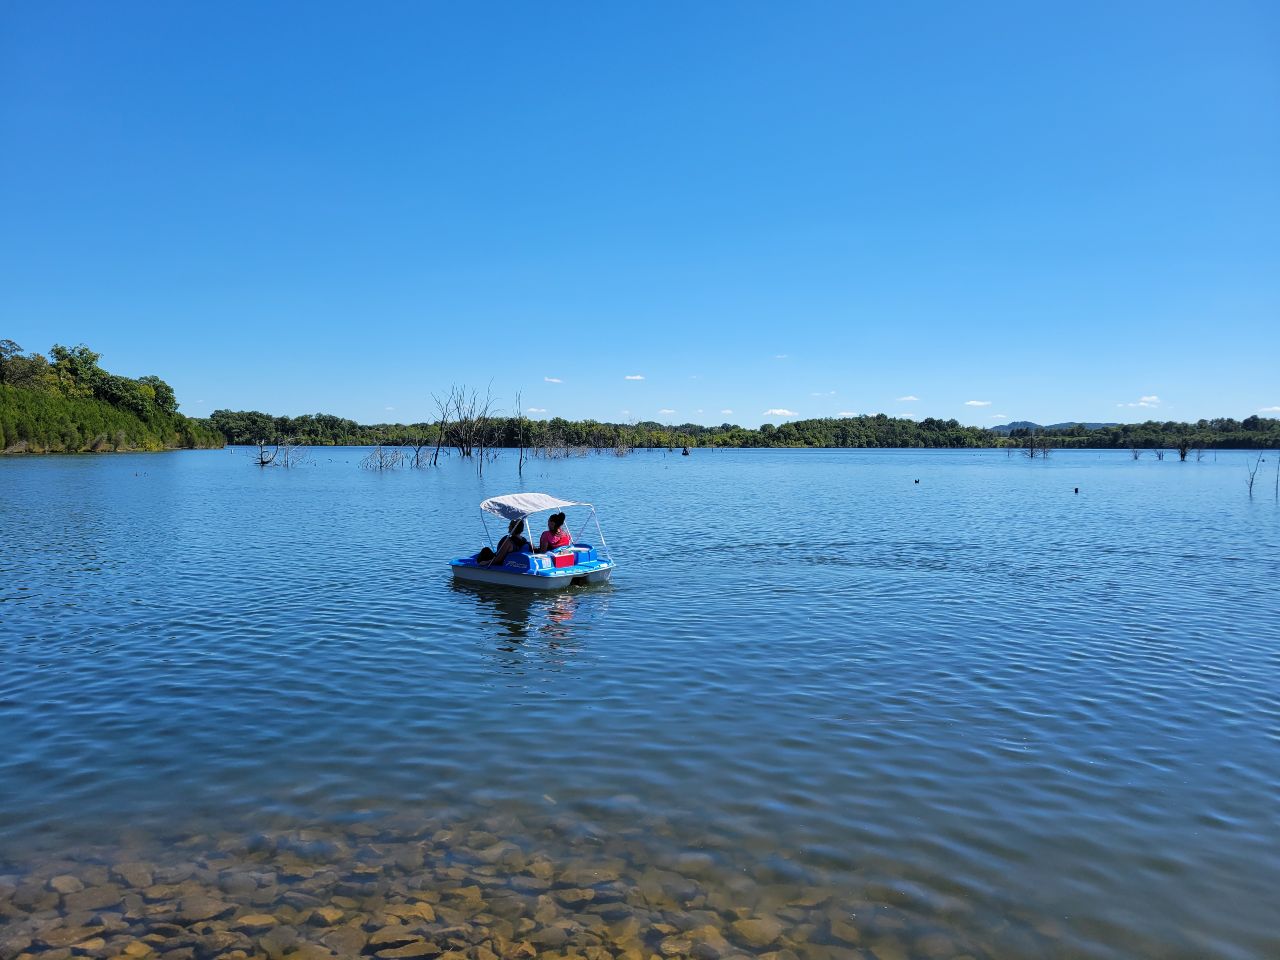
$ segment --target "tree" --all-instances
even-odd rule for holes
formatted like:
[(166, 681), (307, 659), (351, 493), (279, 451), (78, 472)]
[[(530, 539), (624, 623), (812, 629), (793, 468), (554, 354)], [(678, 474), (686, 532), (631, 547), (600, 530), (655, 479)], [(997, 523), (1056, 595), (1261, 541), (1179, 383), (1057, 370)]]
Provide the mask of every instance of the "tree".
[(0, 343), (0, 384), (10, 382), (7, 373), (11, 361), (22, 354), (22, 348), (15, 342), (9, 339), (2, 339)]
[(168, 414), (177, 413), (178, 405), (175, 394), (171, 386), (157, 376), (149, 375), (139, 378), (138, 382), (151, 388), (154, 392), (154, 405), (161, 411)]
[(98, 380), (103, 373), (98, 364), (100, 354), (93, 352), (83, 344), (68, 348), (55, 343), (51, 348), (50, 355), (53, 359), (52, 367), (59, 389), (69, 398), (92, 396)]

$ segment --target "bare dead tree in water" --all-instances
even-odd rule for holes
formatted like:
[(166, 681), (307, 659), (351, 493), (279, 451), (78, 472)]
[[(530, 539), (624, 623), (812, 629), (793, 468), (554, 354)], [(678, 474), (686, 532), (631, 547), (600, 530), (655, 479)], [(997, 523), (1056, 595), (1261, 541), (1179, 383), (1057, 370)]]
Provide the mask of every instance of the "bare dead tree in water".
[[(614, 456), (621, 457), (629, 455), (634, 449), (631, 438), (625, 430), (619, 429), (614, 440)], [(634, 429), (636, 421), (632, 420), (630, 426)]]
[(379, 444), (367, 456), (360, 461), (360, 467), (367, 470), (380, 471), (394, 469), (400, 466), (404, 460), (404, 453), (402, 449)]
[(1136, 447), (1131, 447), (1130, 451), (1132, 459), (1135, 461), (1139, 460), (1141, 456), (1143, 451)]
[(1165, 450), (1158, 448), (1155, 450), (1155, 454), (1158, 461), (1163, 461), (1165, 456)]
[(517, 424), (518, 458), (518, 476), (522, 476), (523, 464), (525, 457), (524, 426), (524, 420), (522, 412), (522, 391), (517, 391), (515, 395), (515, 413)]
[(298, 444), (295, 438), (285, 438), (278, 446), (277, 465), (287, 469), (305, 464), (309, 460), (307, 448)]
[[(258, 451), (254, 459), (254, 463), (260, 467), (264, 467), (272, 464), (276, 458), (279, 452), (279, 445), (271, 443), (265, 440), (257, 440)], [(268, 452), (268, 447), (272, 448)]]
[(1179, 443), (1178, 451), (1180, 461), (1185, 462), (1190, 449), (1190, 442), (1184, 437)]
[(493, 434), (495, 427), (492, 415), (493, 400), (490, 385), (486, 392), (483, 401), (477, 401), (474, 412), (476, 445), (479, 453), (478, 466), (478, 472), (482, 476), (485, 463), (490, 460), (496, 459), (497, 451), (491, 448), (494, 438)]
[(484, 451), (489, 446), (494, 404), (490, 386), (482, 397), (477, 390), (464, 387), (452, 387), (446, 400), (450, 421), (447, 429), (448, 441), (464, 459), (470, 459), (480, 452), (482, 464)]
[(1027, 447), (1024, 451), (1024, 455), (1029, 459), (1033, 459), (1038, 455), (1044, 459), (1048, 458), (1050, 451), (1049, 441), (1046, 435), (1037, 436), (1034, 432), (1029, 432), (1027, 440)]
[(449, 421), (453, 388), (451, 388), (449, 395), (443, 398), (433, 393), (432, 399), (437, 409), (436, 425), (437, 429), (436, 443), (431, 462), (432, 467), (437, 465), (442, 445), (445, 439)]
[(1197, 446), (1195, 449), (1196, 462), (1202, 462), (1204, 457), (1204, 450), (1202, 446)]
[(1254, 463), (1251, 467), (1246, 459), (1246, 467), (1248, 472), (1247, 485), (1250, 498), (1252, 498), (1254, 484), (1257, 472), (1262, 461), (1262, 452), (1259, 453)]
[(406, 456), (412, 468), (423, 468), (431, 464), (425, 452), (430, 443), (425, 430), (421, 430), (404, 440), (404, 445), (410, 452)]

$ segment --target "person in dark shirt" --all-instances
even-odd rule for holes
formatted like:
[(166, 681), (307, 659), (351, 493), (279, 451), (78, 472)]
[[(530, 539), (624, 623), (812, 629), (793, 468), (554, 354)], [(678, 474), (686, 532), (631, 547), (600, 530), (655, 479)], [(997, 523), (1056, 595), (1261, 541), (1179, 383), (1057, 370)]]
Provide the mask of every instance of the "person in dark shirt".
[(509, 523), (508, 532), (499, 542), (496, 552), (488, 547), (483, 548), (474, 558), (477, 562), (488, 566), (501, 565), (509, 554), (529, 550), (529, 543), (522, 533), (524, 520), (514, 520)]

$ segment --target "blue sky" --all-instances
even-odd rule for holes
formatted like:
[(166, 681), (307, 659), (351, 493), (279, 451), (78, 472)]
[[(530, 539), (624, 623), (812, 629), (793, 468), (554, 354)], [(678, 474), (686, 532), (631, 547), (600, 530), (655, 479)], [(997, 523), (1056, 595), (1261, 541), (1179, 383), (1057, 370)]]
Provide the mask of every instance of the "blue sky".
[(452, 383), (489, 384), (506, 406), (521, 388), (526, 409), (575, 418), (746, 423), (865, 412), (953, 417), (965, 422), (1241, 418), (1280, 405), (1280, 12), (1276, 3), (841, 3), (460, 4), (8, 3), (0, 7), (0, 332), (30, 349), (86, 341), (119, 373), (164, 375), (193, 416), (221, 407), (287, 413), (330, 411), (366, 422), (428, 418), (431, 393)]

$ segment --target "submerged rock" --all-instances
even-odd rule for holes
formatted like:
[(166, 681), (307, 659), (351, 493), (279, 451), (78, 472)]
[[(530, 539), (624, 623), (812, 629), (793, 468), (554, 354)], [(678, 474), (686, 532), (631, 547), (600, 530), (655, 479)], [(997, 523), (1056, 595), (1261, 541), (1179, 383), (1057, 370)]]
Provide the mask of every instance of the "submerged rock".
[(342, 919), (345, 914), (342, 909), (332, 906), (321, 906), (312, 911), (307, 921), (314, 926), (332, 926)]
[(42, 930), (35, 937), (36, 942), (50, 948), (61, 948), (70, 946), (93, 937), (96, 932), (94, 928), (83, 926), (60, 926)]
[(738, 939), (755, 948), (762, 948), (775, 942), (781, 934), (781, 925), (774, 918), (749, 918), (735, 921), (730, 927)]
[(323, 935), (320, 939), (323, 944), (341, 955), (353, 956), (362, 952), (366, 944), (366, 938), (357, 928), (346, 926), (331, 930)]
[(47, 883), (48, 889), (61, 894), (75, 893), (84, 890), (84, 884), (80, 879), (72, 875), (60, 875), (52, 877)]
[(399, 958), (426, 958), (438, 956), (442, 953), (440, 947), (433, 943), (425, 940), (419, 940), (397, 947), (392, 947), (377, 951), (374, 955), (385, 960), (399, 960)]
[(881, 938), (871, 943), (870, 947), (878, 960), (909, 960), (909, 953), (901, 942), (893, 938)]
[(832, 914), (829, 919), (829, 929), (832, 937), (841, 942), (855, 946), (860, 945), (862, 938), (861, 931), (847, 918), (840, 914)]
[(121, 902), (122, 890), (114, 885), (104, 885), (102, 886), (88, 887), (78, 892), (69, 893), (63, 896), (63, 908), (67, 913), (82, 911), (94, 911), (114, 906)]
[(387, 948), (401, 946), (416, 941), (424, 939), (420, 934), (408, 926), (400, 925), (386, 925), (374, 931), (368, 938), (368, 946), (375, 948)]
[(177, 913), (177, 918), (180, 922), (190, 924), (219, 917), (234, 910), (233, 906), (206, 894), (196, 894), (182, 898)]
[(111, 872), (112, 876), (129, 887), (140, 889), (151, 887), (155, 881), (151, 865), (143, 862), (135, 861), (127, 861), (115, 865)]
[(555, 890), (554, 897), (561, 903), (570, 906), (589, 902), (595, 899), (595, 891), (588, 888), (568, 888)]
[(265, 930), (278, 925), (279, 921), (275, 916), (268, 914), (248, 914), (237, 918), (230, 923), (232, 927), (239, 930), (256, 931)]
[(556, 926), (545, 926), (533, 932), (529, 938), (530, 942), (536, 946), (554, 948), (563, 947), (568, 941), (568, 934), (563, 928)]
[(277, 926), (258, 938), (258, 945), (267, 955), (272, 960), (278, 960), (291, 950), (298, 941), (297, 931), (291, 926)]
[(659, 952), (665, 957), (677, 956), (681, 957), (689, 955), (693, 948), (693, 941), (675, 936), (667, 936), (659, 944)]

